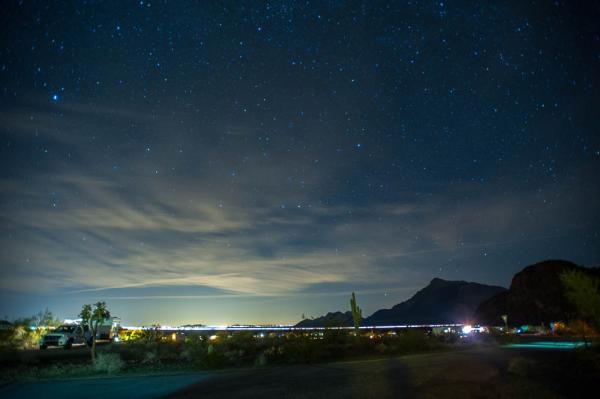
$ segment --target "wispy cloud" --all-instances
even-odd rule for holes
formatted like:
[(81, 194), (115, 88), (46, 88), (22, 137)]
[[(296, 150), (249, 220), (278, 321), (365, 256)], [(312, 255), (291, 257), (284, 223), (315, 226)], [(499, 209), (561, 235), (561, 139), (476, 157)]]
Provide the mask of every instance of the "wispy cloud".
[[(390, 203), (367, 207), (317, 206), (283, 209), (270, 200), (259, 206), (245, 207), (243, 201), (229, 200), (225, 207), (208, 192), (200, 193), (194, 188), (175, 186), (178, 196), (170, 196), (163, 185), (140, 189), (145, 195), (123, 195), (120, 181), (68, 175), (54, 177), (53, 185), (68, 192), (78, 192), (77, 201), (67, 199), (57, 207), (39, 207), (35, 201), (13, 212), (1, 213), (6, 225), (15, 231), (27, 231), (26, 240), (13, 240), (13, 248), (3, 259), (6, 264), (20, 265), (18, 270), (3, 269), (2, 289), (28, 291), (44, 289), (75, 293), (171, 286), (200, 286), (220, 290), (224, 295), (259, 296), (298, 295), (311, 286), (322, 284), (384, 284), (392, 278), (402, 281), (412, 258), (428, 254), (453, 253), (549, 236), (540, 235), (548, 224), (541, 227), (535, 197), (483, 198), (466, 202)], [(21, 192), (23, 198), (32, 196), (31, 188)], [(389, 266), (391, 259), (402, 259), (394, 268)], [(187, 202), (181, 198), (195, 198)]]
[[(59, 105), (53, 110), (35, 103), (31, 108), (14, 110), (0, 115), (15, 138), (21, 135), (50, 145), (70, 145), (58, 166), (46, 161), (18, 182), (0, 179), (2, 235), (1, 274), (0, 287), (4, 290), (27, 292), (95, 293), (118, 297), (143, 288), (197, 286), (217, 290), (217, 295), (247, 297), (302, 296), (305, 291), (320, 285), (387, 286), (409, 281), (413, 286), (430, 278), (432, 268), (449, 259), (461, 261), (480, 249), (576, 234), (597, 212), (581, 209), (589, 192), (578, 191), (576, 181), (553, 182), (552, 198), (543, 195), (544, 186), (534, 190), (501, 185), (491, 193), (474, 184), (446, 184), (426, 187), (432, 194), (424, 196), (397, 195), (392, 199), (358, 203), (341, 196), (341, 200), (332, 200), (344, 186), (335, 182), (348, 171), (347, 165), (335, 159), (310, 159), (285, 147), (269, 152), (270, 146), (278, 146), (276, 138), (266, 141), (268, 133), (256, 127), (215, 122), (184, 129), (176, 118), (144, 115), (134, 110), (118, 110), (108, 107)], [(136, 141), (140, 128), (148, 138), (152, 132), (173, 132), (154, 142)], [(208, 138), (204, 147), (188, 137), (190, 131)], [(114, 137), (123, 134), (129, 135), (128, 145), (114, 146)], [(59, 166), (66, 161), (74, 164), (64, 170)], [(193, 155), (187, 155), (187, 148), (194, 145)], [(66, 121), (61, 114), (74, 116)], [(110, 121), (110, 130), (102, 125)], [(232, 132), (223, 136), (223, 128)]]

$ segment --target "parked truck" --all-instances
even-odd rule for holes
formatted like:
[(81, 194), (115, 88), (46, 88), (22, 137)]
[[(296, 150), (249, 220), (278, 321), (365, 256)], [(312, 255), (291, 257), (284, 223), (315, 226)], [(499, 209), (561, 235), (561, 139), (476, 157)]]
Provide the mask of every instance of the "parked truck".
[(39, 348), (43, 350), (47, 349), (49, 347), (62, 347), (65, 349), (69, 349), (74, 345), (87, 343), (86, 342), (84, 333), (89, 329), (85, 326), (74, 324), (69, 325), (65, 324), (60, 326), (42, 337), (39, 342)]

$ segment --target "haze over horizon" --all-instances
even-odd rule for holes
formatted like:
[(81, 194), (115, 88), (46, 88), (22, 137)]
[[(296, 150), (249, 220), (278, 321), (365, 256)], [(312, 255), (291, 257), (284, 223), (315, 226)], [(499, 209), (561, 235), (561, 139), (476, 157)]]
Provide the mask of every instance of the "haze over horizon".
[(148, 1), (135, 2), (70, 2), (59, 4), (14, 1), (5, 5), (0, 53), (0, 317), (27, 316), (47, 307), (63, 318), (75, 317), (83, 304), (106, 299), (110, 310), (128, 324), (171, 324), (290, 323), (336, 310), (347, 311), (350, 292), (355, 291), (365, 314), (404, 301), (435, 277), (505, 286), (522, 267), (547, 259), (563, 259), (587, 266), (600, 265), (600, 127), (598, 123), (600, 52), (599, 7), (550, 1), (487, 5), (470, 2), (234, 2), (230, 4)]

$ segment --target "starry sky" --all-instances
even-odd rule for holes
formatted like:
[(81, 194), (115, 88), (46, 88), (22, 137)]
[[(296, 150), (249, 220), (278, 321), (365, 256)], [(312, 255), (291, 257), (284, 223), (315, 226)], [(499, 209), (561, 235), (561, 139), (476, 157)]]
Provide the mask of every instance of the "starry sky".
[(527, 265), (547, 258), (561, 258), (588, 265), (600, 265), (600, 89), (600, 7), (592, 2), (550, 1), (257, 1), (140, 1), (11, 1), (2, 5), (0, 56), (0, 317), (26, 316), (46, 307), (64, 318), (75, 317), (83, 304), (103, 299), (124, 324), (239, 323), (289, 323), (335, 310), (347, 310), (350, 293), (355, 290), (366, 315), (406, 299), (435, 277), (508, 286), (512, 275)]

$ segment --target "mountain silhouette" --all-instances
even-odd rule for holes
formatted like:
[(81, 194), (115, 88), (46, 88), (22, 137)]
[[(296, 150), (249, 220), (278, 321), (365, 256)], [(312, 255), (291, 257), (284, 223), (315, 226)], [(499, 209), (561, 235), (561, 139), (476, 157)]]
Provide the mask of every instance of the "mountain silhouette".
[(478, 307), (475, 313), (475, 320), (479, 323), (487, 325), (504, 325), (501, 315), (508, 315), (508, 324), (512, 326), (519, 326), (525, 324), (538, 325), (542, 323), (546, 325), (551, 322), (569, 320), (575, 313), (573, 307), (564, 296), (564, 288), (560, 279), (560, 274), (567, 270), (578, 270), (591, 276), (600, 277), (600, 268), (587, 268), (568, 261), (560, 260), (547, 260), (532, 265), (525, 268), (513, 277), (509, 290), (501, 292), (485, 301)]
[[(499, 293), (507, 290), (501, 287), (462, 281), (449, 281), (438, 278), (434, 278), (427, 286), (419, 291), (411, 298), (388, 309), (378, 310), (360, 323), (364, 326), (379, 325), (463, 323), (471, 320), (475, 310), (482, 302)], [(313, 319), (306, 319), (295, 325), (298, 327), (319, 327), (352, 326), (353, 322), (351, 311), (343, 313), (338, 311), (329, 313), (323, 316)]]
[(471, 322), (474, 311), (481, 303), (493, 296), (506, 290), (502, 287), (463, 281), (449, 281), (434, 277), (427, 286), (419, 291), (411, 298), (388, 309), (378, 310), (365, 320), (365, 325), (425, 324), (466, 323)]

